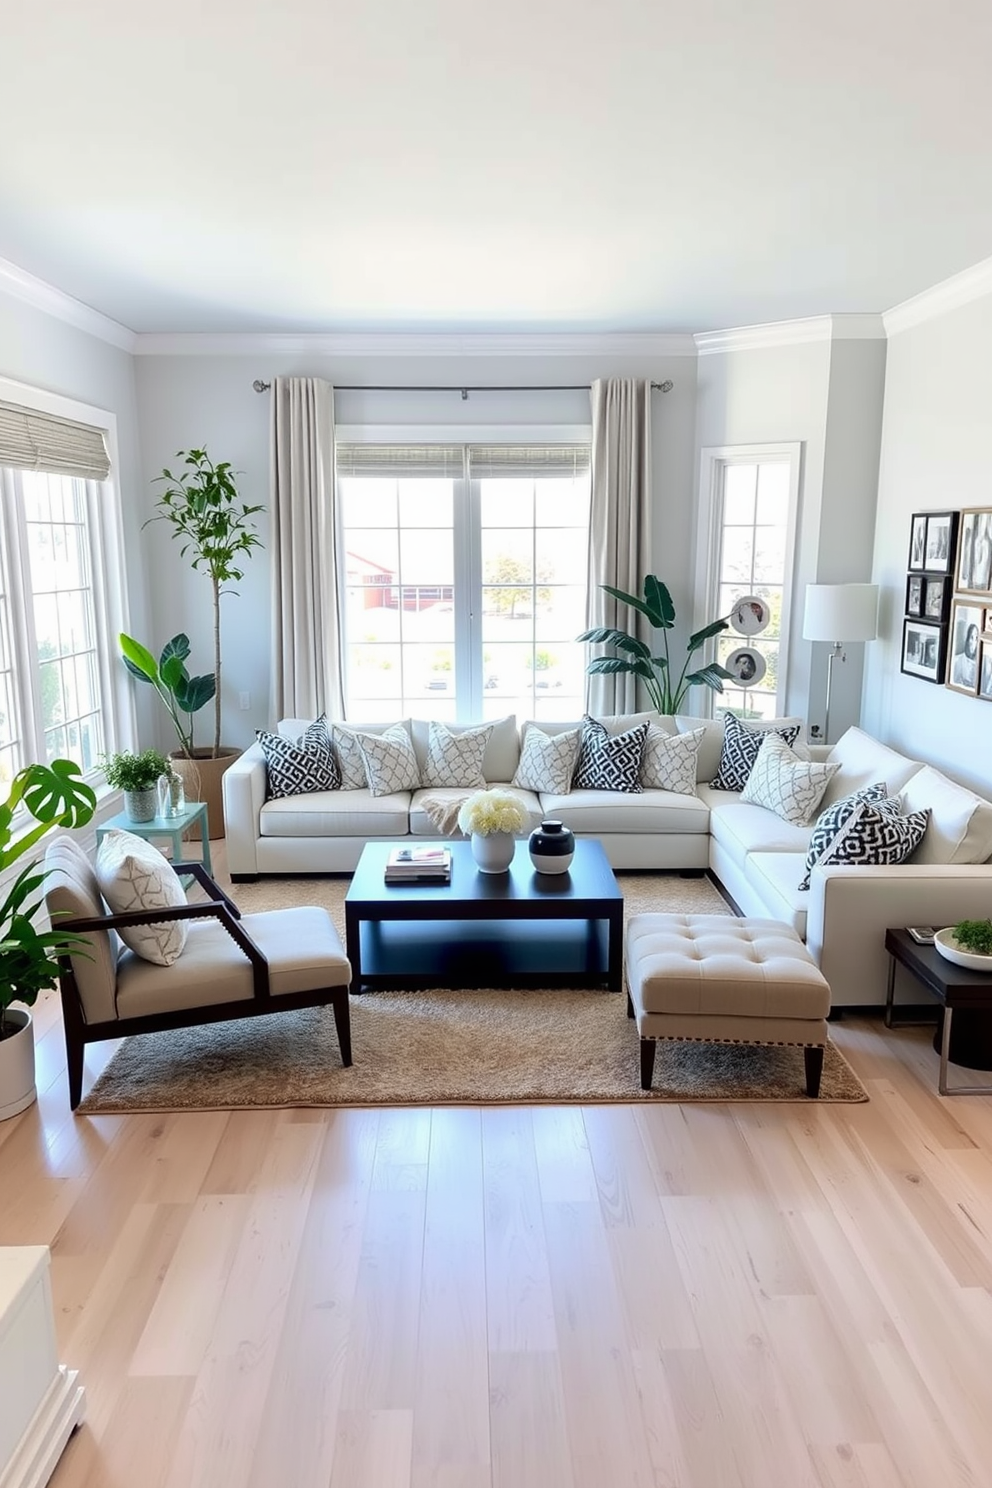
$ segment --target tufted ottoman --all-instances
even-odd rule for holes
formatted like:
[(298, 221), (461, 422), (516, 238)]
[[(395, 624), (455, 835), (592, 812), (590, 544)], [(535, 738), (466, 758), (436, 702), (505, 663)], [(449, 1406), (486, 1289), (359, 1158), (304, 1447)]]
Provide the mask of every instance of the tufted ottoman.
[(625, 934), (629, 1016), (636, 1018), (641, 1050), (641, 1088), (651, 1089), (657, 1039), (677, 1039), (803, 1046), (807, 1096), (818, 1096), (831, 999), (830, 989), (796, 932), (777, 921), (707, 915), (641, 914), (631, 918)]

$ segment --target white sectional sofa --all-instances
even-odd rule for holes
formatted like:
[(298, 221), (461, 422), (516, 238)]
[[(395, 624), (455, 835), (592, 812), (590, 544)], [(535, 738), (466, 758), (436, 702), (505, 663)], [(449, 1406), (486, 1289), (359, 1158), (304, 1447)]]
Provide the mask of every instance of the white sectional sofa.
[[(580, 790), (557, 796), (522, 791), (534, 826), (545, 816), (560, 816), (578, 835), (597, 836), (616, 870), (710, 870), (743, 914), (787, 922), (804, 938), (831, 987), (835, 1006), (880, 1005), (885, 999), (888, 959), (883, 947), (886, 927), (916, 923), (939, 923), (992, 914), (992, 803), (961, 787), (931, 767), (893, 751), (855, 727), (831, 749), (817, 748), (812, 753), (839, 763), (820, 808), (866, 784), (884, 780), (890, 794), (900, 794), (907, 811), (930, 807), (931, 819), (925, 839), (910, 862), (896, 867), (816, 867), (807, 891), (799, 891), (812, 827), (795, 827), (765, 808), (742, 801), (738, 793), (714, 790), (707, 782), (716, 775), (722, 740), (722, 722), (641, 714), (606, 721), (616, 733), (647, 717), (670, 732), (707, 726), (698, 761), (696, 796), (647, 789), (636, 794)], [(271, 875), (351, 872), (369, 838), (438, 837), (421, 803), (426, 795), (463, 794), (430, 789), (373, 797), (368, 790), (333, 791), (266, 800), (266, 767), (261, 749), (256, 744), (228, 769), (223, 782), (229, 871), (236, 881)], [(489, 784), (509, 784), (516, 768), (521, 737), (512, 718), (497, 722), (482, 764)], [(425, 757), (429, 724), (424, 720), (407, 720), (419, 760)], [(301, 734), (309, 720), (282, 720), (278, 731), (293, 738)], [(537, 724), (549, 734), (581, 726), (578, 722)]]

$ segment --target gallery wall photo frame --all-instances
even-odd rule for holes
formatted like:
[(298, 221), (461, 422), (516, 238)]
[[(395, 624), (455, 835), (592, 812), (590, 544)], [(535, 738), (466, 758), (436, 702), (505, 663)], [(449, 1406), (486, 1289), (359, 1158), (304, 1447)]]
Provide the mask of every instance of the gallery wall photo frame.
[(927, 513), (915, 513), (911, 519), (911, 531), (908, 567), (911, 571), (921, 572), (925, 569), (926, 551), (926, 539)]
[(924, 578), (922, 573), (911, 573), (907, 575), (905, 606), (904, 614), (922, 619), (924, 602)]
[(952, 580), (950, 574), (943, 576), (921, 575), (922, 589), (922, 617), (935, 621), (946, 622), (950, 613), (952, 590)]
[(955, 589), (962, 593), (983, 595), (992, 594), (992, 507), (966, 509), (961, 512), (955, 572)]
[(947, 626), (907, 617), (904, 621), (901, 666), (902, 672), (929, 682), (939, 684), (944, 682), (948, 631)]
[(978, 696), (982, 699), (992, 702), (992, 641), (983, 641), (980, 650), (980, 666)]
[(955, 598), (953, 606), (949, 631), (946, 687), (973, 696), (977, 695), (979, 682), (980, 643), (984, 613), (983, 606)]
[(927, 513), (924, 571), (931, 573), (952, 574), (954, 569), (958, 531), (959, 513), (954, 510)]

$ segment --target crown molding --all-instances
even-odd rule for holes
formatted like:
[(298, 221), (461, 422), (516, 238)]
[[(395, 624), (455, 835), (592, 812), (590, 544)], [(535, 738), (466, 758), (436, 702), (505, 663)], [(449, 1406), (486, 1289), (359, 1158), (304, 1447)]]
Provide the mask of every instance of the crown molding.
[(887, 336), (897, 334), (992, 293), (992, 258), (988, 258), (904, 301), (884, 313), (883, 319)]
[(569, 357), (592, 356), (695, 357), (695, 341), (690, 333), (396, 333), (140, 333), (135, 339), (135, 354), (145, 356), (270, 356), (307, 354), (341, 358), (380, 357)]
[(885, 328), (881, 314), (832, 314), (696, 334), (694, 339), (700, 356), (723, 354), (731, 352), (784, 347), (837, 340), (885, 339)]
[(0, 290), (70, 325), (132, 354), (136, 348), (137, 337), (133, 331), (5, 259), (0, 258)]

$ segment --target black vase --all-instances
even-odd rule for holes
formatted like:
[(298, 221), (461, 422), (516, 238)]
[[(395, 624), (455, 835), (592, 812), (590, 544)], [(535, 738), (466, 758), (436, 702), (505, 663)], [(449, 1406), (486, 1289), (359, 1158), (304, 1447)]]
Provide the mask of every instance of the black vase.
[(575, 841), (573, 832), (559, 820), (550, 819), (542, 821), (540, 828), (533, 830), (529, 838), (529, 851), (533, 866), (539, 872), (551, 874), (561, 874), (569, 869), (574, 855)]

